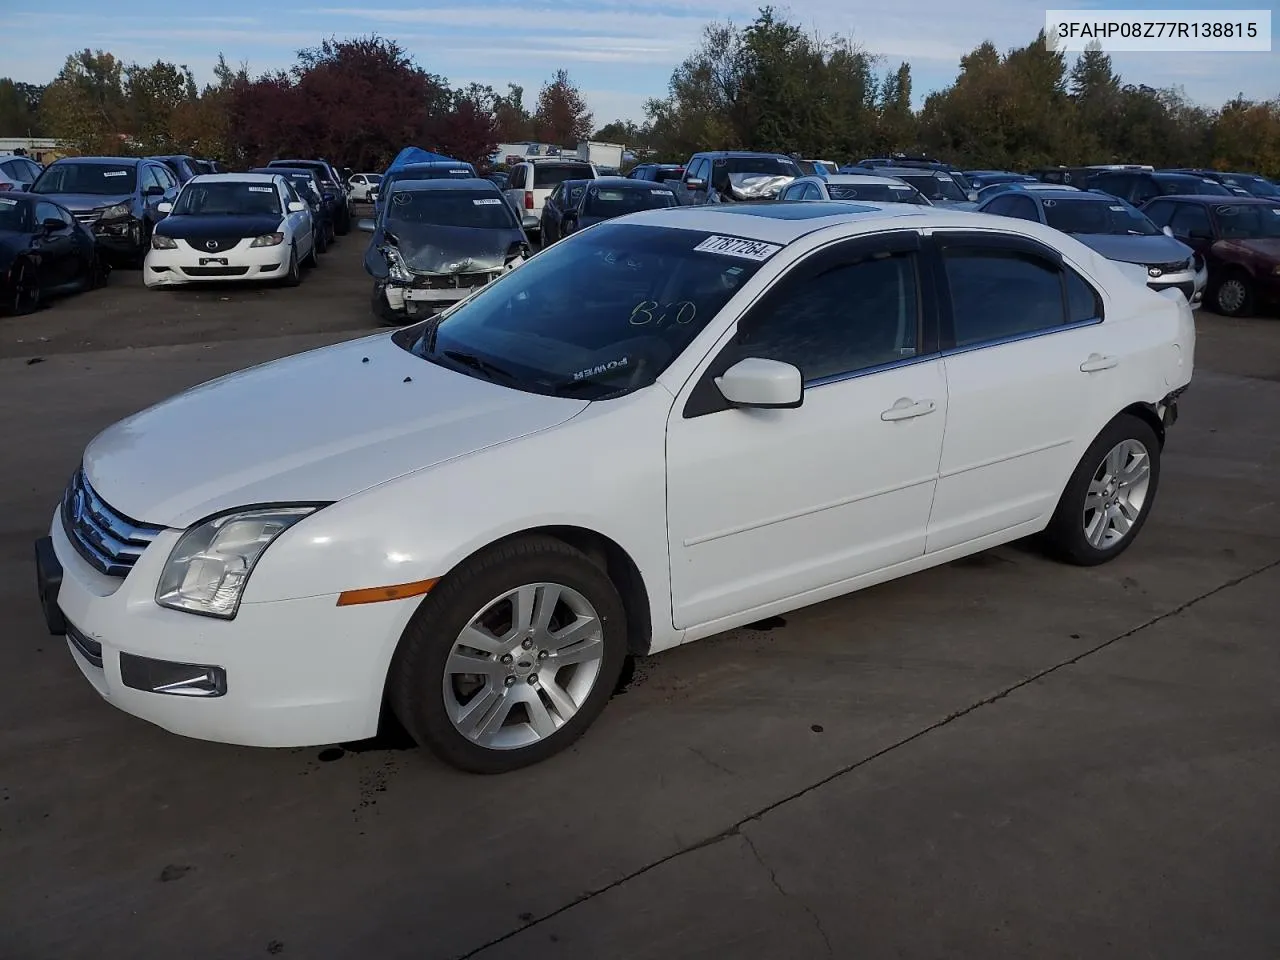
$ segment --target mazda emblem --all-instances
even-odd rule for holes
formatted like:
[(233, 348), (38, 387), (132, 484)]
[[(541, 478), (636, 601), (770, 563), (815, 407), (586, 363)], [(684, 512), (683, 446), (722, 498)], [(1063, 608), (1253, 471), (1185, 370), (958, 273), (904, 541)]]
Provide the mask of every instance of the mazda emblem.
[(218, 242), (215, 240), (210, 240), (206, 242), (206, 248), (210, 251), (216, 251), (218, 247)]

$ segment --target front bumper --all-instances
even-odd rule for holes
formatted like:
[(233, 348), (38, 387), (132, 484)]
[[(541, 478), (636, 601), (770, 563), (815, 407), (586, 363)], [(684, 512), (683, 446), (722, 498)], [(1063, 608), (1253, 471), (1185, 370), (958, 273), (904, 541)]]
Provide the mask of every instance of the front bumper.
[(202, 282), (235, 281), (266, 281), (278, 279), (287, 274), (291, 248), (287, 242), (271, 247), (249, 248), (250, 239), (245, 239), (230, 250), (212, 252), (190, 247), (180, 239), (178, 249), (162, 250), (150, 249), (146, 256), (143, 271), (144, 283), (149, 287), (168, 286)]
[(133, 257), (141, 256), (146, 250), (146, 241), (142, 221), (132, 218), (112, 220), (98, 220), (88, 224), (94, 236), (96, 245), (101, 249), (108, 252)]
[(155, 585), (164, 562), (181, 532), (166, 530), (145, 550), (126, 579), (106, 577), (90, 566), (69, 543), (56, 512), (48, 535), (37, 542), (37, 587), (50, 631), (66, 635), (70, 654), (87, 681), (113, 706), (174, 733), (199, 739), (249, 746), (278, 747), (319, 745), (371, 737), (377, 732), (385, 680), (394, 649), (417, 603), (412, 599), (337, 608), (335, 595), (242, 604), (234, 620), (224, 621), (162, 608), (154, 602)]

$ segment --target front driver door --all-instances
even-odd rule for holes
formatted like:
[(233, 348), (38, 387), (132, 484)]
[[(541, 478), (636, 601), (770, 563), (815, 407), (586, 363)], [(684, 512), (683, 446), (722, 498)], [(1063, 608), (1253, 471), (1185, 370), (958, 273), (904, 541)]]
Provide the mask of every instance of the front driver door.
[[(947, 406), (946, 384), (936, 352), (932, 300), (919, 280), (919, 235), (910, 230), (830, 244), (801, 260), (743, 316), (677, 398), (668, 426), (667, 454), (669, 542), (675, 627), (703, 625), (922, 556), (937, 475)], [(715, 386), (714, 378), (746, 356), (774, 359), (798, 365), (806, 382), (802, 407), (778, 410), (731, 408)]]
[[(71, 281), (76, 271), (77, 252), (76, 233), (72, 224), (67, 223), (60, 208), (51, 202), (38, 202), (35, 207), (36, 227), (37, 233), (33, 244), (40, 254), (40, 282), (44, 288), (58, 287)], [(45, 222), (58, 223), (56, 227), (46, 227)]]

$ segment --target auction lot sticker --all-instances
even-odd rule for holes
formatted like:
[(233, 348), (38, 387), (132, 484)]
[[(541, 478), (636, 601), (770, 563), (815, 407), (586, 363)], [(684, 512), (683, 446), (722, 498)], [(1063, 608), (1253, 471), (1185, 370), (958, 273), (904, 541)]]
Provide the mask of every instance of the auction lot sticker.
[(783, 248), (779, 245), (760, 241), (724, 236), (710, 236), (693, 249), (697, 252), (705, 252), (737, 257), (755, 261), (765, 261)]

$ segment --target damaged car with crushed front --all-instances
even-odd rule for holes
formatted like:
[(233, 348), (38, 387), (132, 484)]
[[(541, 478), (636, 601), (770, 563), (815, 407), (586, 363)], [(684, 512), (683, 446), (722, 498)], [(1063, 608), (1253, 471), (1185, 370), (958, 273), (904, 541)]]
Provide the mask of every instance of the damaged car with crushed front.
[(374, 280), (371, 305), (375, 315), (385, 323), (402, 324), (428, 317), (460, 301), (527, 259), (530, 244), (511, 206), (490, 180), (436, 180), (403, 180), (395, 182), (376, 219), (360, 221), (360, 229), (373, 233), (364, 258), (365, 269)]

